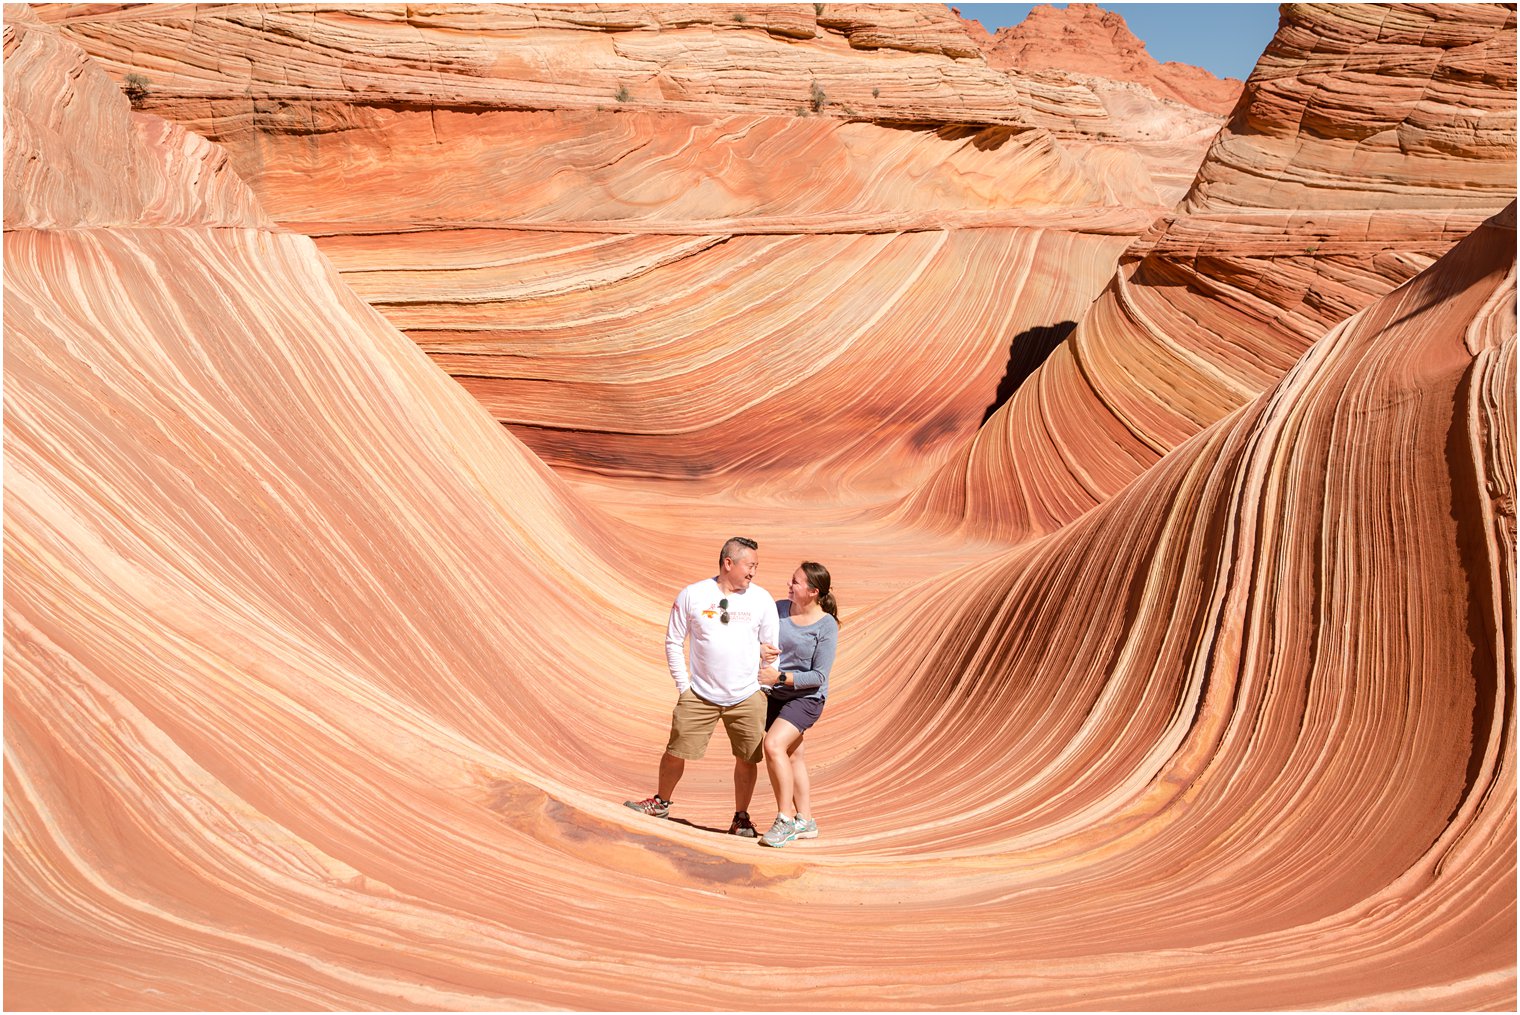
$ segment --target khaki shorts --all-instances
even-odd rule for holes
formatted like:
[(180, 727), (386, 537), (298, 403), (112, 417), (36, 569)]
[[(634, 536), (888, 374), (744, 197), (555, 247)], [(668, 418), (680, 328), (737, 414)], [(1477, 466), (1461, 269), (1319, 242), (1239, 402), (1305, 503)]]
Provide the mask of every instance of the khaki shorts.
[(763, 755), (763, 742), (766, 713), (766, 695), (758, 690), (748, 698), (732, 706), (722, 706), (707, 701), (689, 689), (681, 693), (673, 711), (670, 737), (666, 749), (673, 756), (687, 760), (698, 760), (703, 757), (717, 722), (721, 719), (728, 734), (735, 757), (751, 763), (761, 762)]

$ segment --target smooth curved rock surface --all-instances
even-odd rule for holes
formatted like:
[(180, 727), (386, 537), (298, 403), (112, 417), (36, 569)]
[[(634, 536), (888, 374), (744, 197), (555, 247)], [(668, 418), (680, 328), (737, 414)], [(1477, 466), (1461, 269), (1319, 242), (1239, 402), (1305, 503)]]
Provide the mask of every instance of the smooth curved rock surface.
[[(1051, 536), (1012, 547), (943, 543), (844, 508), (797, 510), (763, 485), (693, 505), (694, 484), (634, 483), (614, 514), (586, 502), (351, 289), (309, 238), (269, 225), (209, 146), (155, 144), (167, 127), (129, 109), (105, 75), (23, 7), (6, 7), (5, 431), (5, 1006), (14, 1009), (730, 1008), (745, 1003), (797, 1008), (1513, 1008), (1515, 1001), (1515, 276), (1513, 207), (1408, 282), (1318, 339), (1282, 378), (1179, 446), (1113, 500)], [(777, 589), (796, 552), (829, 560), (848, 599), (837, 688), (811, 746), (823, 838), (773, 852), (695, 827), (726, 820), (726, 767), (716, 753), (683, 783), (679, 823), (641, 820), (615, 802), (648, 786), (670, 699), (658, 647), (670, 590), (709, 564), (715, 538), (737, 529), (762, 538), (762, 582)], [(113, 139), (119, 195), (87, 144), (93, 130)], [(805, 953), (775, 948), (804, 910), (812, 939)]]
[(905, 508), (906, 515), (1016, 539), (1049, 532), (1112, 496), (1180, 443), (1252, 399), (1288, 370), (1323, 331), (1408, 279), (1515, 197), (1515, 11), (1502, 5), (1289, 5), (1229, 125), (1215, 140), (1186, 199), (1129, 250), (1104, 293), (1068, 339)]

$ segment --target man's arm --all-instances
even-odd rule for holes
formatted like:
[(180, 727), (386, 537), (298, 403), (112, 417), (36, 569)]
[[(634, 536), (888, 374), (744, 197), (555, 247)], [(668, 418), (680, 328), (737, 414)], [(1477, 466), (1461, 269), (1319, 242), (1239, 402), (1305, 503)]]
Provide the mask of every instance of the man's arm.
[(758, 632), (758, 640), (762, 650), (762, 660), (760, 666), (761, 671), (773, 671), (776, 664), (774, 655), (768, 660), (763, 659), (766, 654), (765, 649), (779, 644), (779, 616), (775, 601), (767, 599), (766, 606), (761, 612), (761, 617)]
[(685, 594), (684, 590), (678, 596), (671, 610), (667, 627), (666, 646), (666, 656), (670, 674), (674, 681), (678, 694), (687, 690), (691, 684), (685, 658), (684, 645), (687, 633), (687, 624)]

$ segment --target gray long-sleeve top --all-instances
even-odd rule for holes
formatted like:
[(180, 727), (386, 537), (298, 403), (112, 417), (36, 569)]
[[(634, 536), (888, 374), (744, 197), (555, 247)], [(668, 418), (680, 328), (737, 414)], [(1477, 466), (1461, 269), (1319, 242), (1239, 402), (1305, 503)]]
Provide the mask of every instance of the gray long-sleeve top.
[(791, 603), (786, 599), (776, 603), (780, 621), (778, 670), (791, 676), (792, 685), (771, 691), (772, 698), (778, 700), (808, 697), (827, 698), (828, 680), (837, 648), (839, 627), (834, 617), (826, 613), (818, 621), (806, 626), (797, 625), (789, 617)]

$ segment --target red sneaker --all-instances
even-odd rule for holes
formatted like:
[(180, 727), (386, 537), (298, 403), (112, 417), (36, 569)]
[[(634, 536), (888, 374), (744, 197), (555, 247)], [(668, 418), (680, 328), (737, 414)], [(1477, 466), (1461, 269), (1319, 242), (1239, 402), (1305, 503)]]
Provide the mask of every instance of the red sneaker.
[(644, 814), (658, 818), (668, 818), (670, 803), (657, 795), (638, 801), (625, 801), (624, 806)]

